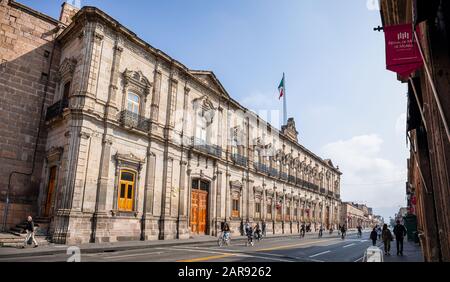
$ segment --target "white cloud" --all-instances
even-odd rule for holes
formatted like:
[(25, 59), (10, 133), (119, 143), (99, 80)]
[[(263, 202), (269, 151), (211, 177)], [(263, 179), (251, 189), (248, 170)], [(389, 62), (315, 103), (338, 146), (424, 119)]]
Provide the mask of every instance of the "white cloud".
[(405, 169), (395, 164), (390, 160), (383, 157), (382, 151), (383, 140), (377, 134), (356, 136), (348, 140), (343, 140), (327, 144), (322, 149), (323, 156), (332, 159), (334, 163), (340, 166), (340, 169), (343, 173), (341, 187), (341, 193), (343, 201), (348, 201), (363, 202), (374, 208), (376, 214), (377, 210), (384, 213), (389, 210), (391, 214), (381, 214), (386, 217), (393, 215), (400, 205), (404, 205), (406, 173)]

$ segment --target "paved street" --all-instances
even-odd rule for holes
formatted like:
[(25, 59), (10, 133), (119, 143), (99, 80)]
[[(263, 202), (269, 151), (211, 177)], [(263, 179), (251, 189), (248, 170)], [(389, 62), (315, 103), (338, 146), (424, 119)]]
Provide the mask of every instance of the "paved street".
[[(81, 254), (81, 262), (106, 262), (110, 261), (141, 262), (356, 262), (361, 260), (365, 251), (371, 244), (368, 231), (364, 233), (362, 238), (357, 238), (356, 234), (349, 234), (345, 240), (340, 239), (335, 231), (333, 236), (326, 235), (319, 239), (316, 234), (310, 234), (301, 239), (297, 236), (270, 238), (265, 239), (251, 247), (246, 247), (244, 239), (233, 241), (231, 246), (219, 248), (215, 243), (209, 242), (180, 246), (157, 246), (133, 250)], [(64, 254), (53, 254), (49, 255), (11, 258), (1, 258), (0, 261), (13, 261), (50, 262), (67, 261), (68, 255)]]

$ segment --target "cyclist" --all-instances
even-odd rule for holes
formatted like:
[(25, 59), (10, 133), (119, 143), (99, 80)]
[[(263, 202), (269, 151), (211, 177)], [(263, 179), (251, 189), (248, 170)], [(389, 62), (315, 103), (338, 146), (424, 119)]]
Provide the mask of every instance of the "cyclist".
[(230, 234), (230, 228), (227, 222), (224, 222), (221, 229), (222, 233), (219, 239), (219, 246), (222, 246), (223, 244), (224, 243), (228, 245), (229, 245), (230, 239), (231, 241)]
[(329, 234), (332, 235), (334, 230), (333, 231), (333, 226), (331, 226), (329, 230)]

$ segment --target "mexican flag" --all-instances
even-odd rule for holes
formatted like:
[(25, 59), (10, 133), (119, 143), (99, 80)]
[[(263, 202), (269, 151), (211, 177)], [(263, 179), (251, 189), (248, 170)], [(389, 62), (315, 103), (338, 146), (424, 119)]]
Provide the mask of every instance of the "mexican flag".
[(285, 75), (283, 72), (283, 77), (278, 88), (279, 92), (279, 98), (280, 100), (283, 96), (284, 98), (285, 92)]

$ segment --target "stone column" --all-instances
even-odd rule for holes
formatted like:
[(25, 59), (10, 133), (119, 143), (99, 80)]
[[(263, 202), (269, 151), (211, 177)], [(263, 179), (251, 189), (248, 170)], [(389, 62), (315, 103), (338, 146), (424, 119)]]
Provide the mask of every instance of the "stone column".
[[(149, 224), (151, 224), (150, 220), (153, 216), (154, 198), (155, 171), (156, 155), (151, 151), (149, 146), (147, 149), (147, 161), (145, 179), (144, 191), (143, 210), (143, 214), (141, 224), (141, 240), (149, 240), (149, 235), (147, 229), (149, 228)], [(151, 233), (151, 225), (149, 230)]]
[(151, 107), (151, 118), (152, 122), (156, 123), (158, 122), (159, 112), (160, 97), (161, 87), (162, 74), (160, 70), (158, 69), (159, 67), (159, 63), (158, 58), (156, 61), (154, 73), (154, 85), (152, 98)]
[(111, 71), (110, 88), (109, 89), (108, 100), (106, 105), (105, 116), (108, 119), (116, 119), (119, 109), (116, 103), (117, 99), (118, 82), (120, 74), (119, 71), (121, 56), (123, 52), (123, 48), (117, 39), (114, 48), (112, 64)]
[(254, 206), (255, 202), (254, 197), (254, 180), (249, 180), (251, 179), (247, 178), (247, 186), (248, 192), (247, 205), (248, 217), (250, 222), (253, 222), (254, 218)]
[(101, 153), (100, 162), (100, 167), (98, 181), (97, 196), (96, 205), (97, 205), (96, 209), (96, 213), (102, 212), (106, 212), (106, 202), (107, 192), (108, 186), (107, 188), (109, 177), (109, 168), (111, 156), (112, 139), (106, 136), (104, 136), (102, 143), (103, 144)]
[(231, 218), (231, 208), (232, 210), (231, 203), (231, 197), (229, 184), (230, 182), (230, 178), (231, 174), (227, 172), (226, 174), (225, 189), (225, 213), (226, 221), (228, 222)]
[(217, 171), (217, 185), (216, 192), (217, 190), (216, 199), (216, 217), (218, 222), (220, 222), (223, 220), (222, 207), (222, 197), (221, 199), (222, 191), (222, 178), (223, 172), (221, 171)]

